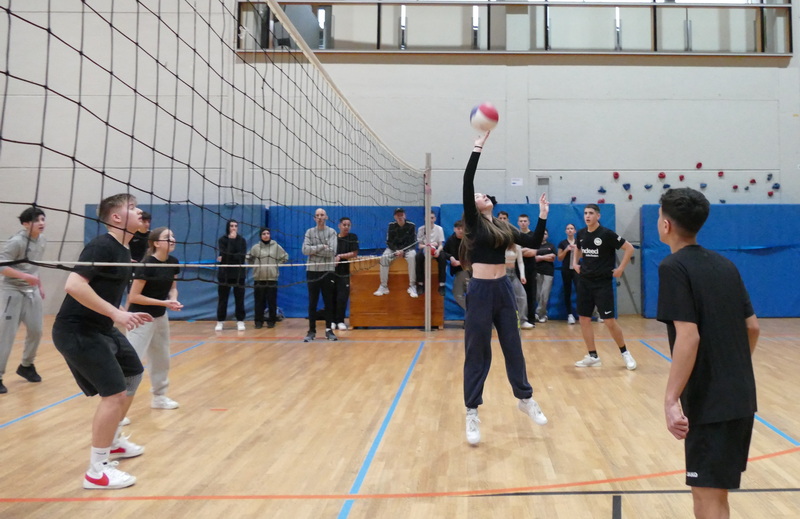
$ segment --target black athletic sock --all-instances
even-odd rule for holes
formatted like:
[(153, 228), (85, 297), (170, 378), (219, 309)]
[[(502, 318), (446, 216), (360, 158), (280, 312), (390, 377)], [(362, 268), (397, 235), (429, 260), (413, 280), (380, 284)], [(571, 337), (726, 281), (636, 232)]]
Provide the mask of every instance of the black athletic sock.
[(623, 354), (627, 352), (627, 348), (626, 345), (623, 345), (620, 349), (620, 353)]
[(598, 354), (597, 354), (596, 350), (595, 350), (587, 352), (589, 355), (594, 358), (598, 358)]

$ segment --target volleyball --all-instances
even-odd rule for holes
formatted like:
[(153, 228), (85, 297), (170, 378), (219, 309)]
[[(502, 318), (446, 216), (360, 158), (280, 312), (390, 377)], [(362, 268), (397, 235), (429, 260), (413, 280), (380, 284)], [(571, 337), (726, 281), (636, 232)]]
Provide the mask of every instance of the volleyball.
[(486, 132), (495, 128), (499, 119), (498, 111), (492, 104), (487, 102), (473, 108), (470, 114), (470, 124), (476, 129), (482, 132)]

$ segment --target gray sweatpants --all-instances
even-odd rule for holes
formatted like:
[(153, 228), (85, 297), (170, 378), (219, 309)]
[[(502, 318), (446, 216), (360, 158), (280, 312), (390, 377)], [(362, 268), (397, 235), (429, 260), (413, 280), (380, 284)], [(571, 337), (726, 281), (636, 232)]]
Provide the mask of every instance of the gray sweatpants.
[[(380, 265), (380, 283), (384, 288), (388, 288), (389, 268), (392, 262), (399, 258), (393, 254), (396, 252), (386, 248), (379, 261)], [(415, 261), (416, 253), (415, 249), (410, 249), (403, 252), (408, 265), (409, 285), (415, 287), (416, 285), (416, 265)]]
[(33, 287), (33, 290), (24, 292), (14, 289), (3, 289), (0, 293), (2, 308), (2, 319), (0, 323), (0, 379), (3, 376), (20, 323), (24, 323), (26, 328), (26, 335), (21, 363), (24, 366), (29, 366), (34, 363), (35, 357), (41, 340), (43, 327), (43, 317), (42, 300), (38, 287)]
[(146, 368), (150, 376), (153, 396), (164, 396), (169, 385), (168, 374), (170, 363), (170, 338), (168, 313), (160, 317), (154, 318), (152, 322), (146, 323), (126, 333), (128, 340), (136, 351), (141, 361), (146, 361)]

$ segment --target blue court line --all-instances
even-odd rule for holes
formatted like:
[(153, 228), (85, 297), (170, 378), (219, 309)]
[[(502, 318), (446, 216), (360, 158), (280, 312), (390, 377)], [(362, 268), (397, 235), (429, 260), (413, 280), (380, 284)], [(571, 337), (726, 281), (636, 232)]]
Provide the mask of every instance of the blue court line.
[(27, 414), (0, 425), (0, 429), (2, 429), (17, 422), (40, 413), (46, 410), (68, 401), (84, 394), (79, 392), (62, 400), (46, 406), (40, 409), (31, 412)]
[[(800, 441), (796, 440), (773, 425), (765, 420), (757, 414), (755, 416), (755, 420), (759, 422), (786, 440), (790, 443), (795, 446), (800, 446)], [(641, 343), (654, 352), (666, 360), (671, 363), (672, 359), (665, 355), (652, 346), (648, 344), (644, 341), (640, 340)]]
[[(363, 482), (390, 421), (406, 386), (422, 352), (425, 342), (422, 341), (400, 385), (393, 401), (373, 442), (353, 485), (350, 490), (349, 494), (356, 494), (359, 492)], [(339, 519), (346, 519), (355, 501), (351, 499), (346, 501), (343, 505), (338, 516)]]
[[(0, 424), (0, 429), (2, 429), (26, 418), (36, 415), (56, 406), (83, 395), (85, 393), (79, 392), (54, 403), (53, 403), (7, 422)], [(202, 341), (182, 350), (170, 355), (171, 358), (183, 353), (187, 352), (206, 343)]]

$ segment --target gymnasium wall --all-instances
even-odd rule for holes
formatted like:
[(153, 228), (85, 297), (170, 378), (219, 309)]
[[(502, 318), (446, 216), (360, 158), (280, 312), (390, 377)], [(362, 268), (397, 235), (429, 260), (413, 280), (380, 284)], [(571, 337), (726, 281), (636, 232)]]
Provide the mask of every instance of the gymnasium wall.
[[(502, 120), (488, 141), (480, 167), (482, 187), (507, 203), (520, 203), (537, 196), (539, 177), (547, 181), (551, 201), (559, 204), (596, 202), (600, 197), (616, 207), (616, 230), (637, 245), (640, 239), (640, 206), (656, 203), (665, 184), (695, 186), (707, 183), (706, 195), (716, 204), (800, 204), (800, 68), (797, 57), (629, 56), (622, 55), (404, 54), (318, 54), (336, 84), (385, 143), (414, 166), (423, 167), (426, 152), (432, 155), (432, 199), (435, 206), (460, 202), (460, 179), (475, 136), (467, 121), (470, 107), (488, 99), (498, 106)], [(37, 170), (37, 154), (6, 146), (1, 173), (7, 200), (30, 200), (34, 195), (37, 177), (50, 188), (44, 202), (59, 207), (70, 192), (73, 212), (99, 200), (99, 186), (86, 184), (89, 176), (71, 174), (74, 164), (66, 157)], [(110, 153), (107, 168), (113, 178), (154, 179), (188, 191), (186, 178), (158, 164), (146, 171), (127, 171), (127, 144)], [(51, 216), (47, 260), (62, 249), (76, 258), (84, 241), (83, 226)], [(60, 271), (46, 270), (41, 274), (49, 296), (45, 302), (46, 314), (58, 311), (65, 275)], [(40, 88), (7, 92), (27, 114), (40, 114), (45, 98)], [(46, 60), (38, 47), (9, 50), (21, 68), (34, 68), (44, 78)], [(620, 290), (620, 313), (641, 313), (637, 268), (632, 270), (629, 290)], [(0, 240), (16, 232), (19, 206), (0, 206)], [(203, 171), (210, 179), (223, 185), (247, 176), (223, 165)], [(77, 89), (56, 72), (75, 63), (54, 59), (50, 84), (53, 89)], [(82, 34), (86, 48), (107, 47), (108, 32), (97, 30)], [(85, 126), (87, 147), (105, 141), (105, 127)], [(53, 24), (77, 28), (76, 13), (53, 12)], [(40, 139), (39, 117), (19, 117), (30, 124), (30, 142)], [(148, 26), (139, 33), (143, 41), (157, 42), (157, 32)], [(125, 190), (123, 181), (104, 185), (103, 194)], [(800, 9), (792, 12), (794, 27), (800, 26)], [(793, 31), (794, 48), (800, 48), (800, 31)], [(151, 85), (153, 74), (139, 74), (140, 80)], [(98, 96), (86, 96), (99, 106), (108, 104)], [(48, 109), (59, 111), (59, 106), (52, 98)], [(22, 2), (14, 10), (35, 9)], [(118, 73), (129, 75), (120, 61)], [(91, 80), (84, 87), (94, 92)], [(220, 24), (218, 12), (211, 19)]]
[[(488, 140), (478, 169), (482, 188), (508, 203), (521, 203), (546, 189), (556, 204), (597, 202), (600, 198), (615, 206), (617, 231), (638, 246), (640, 239), (640, 206), (657, 202), (666, 185), (701, 188), (714, 204), (800, 204), (800, 76), (796, 59), (671, 56), (574, 56), (452, 55), (392, 57), (319, 55), (335, 82), (386, 143), (413, 164), (423, 165), (425, 152), (432, 153), (432, 200), (436, 206), (460, 201), (460, 179), (476, 134), (467, 122), (470, 107), (489, 99), (500, 108), (500, 124)], [(622, 314), (641, 313), (639, 282), (631, 272), (629, 289), (619, 291), (619, 309)]]

